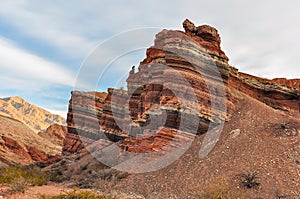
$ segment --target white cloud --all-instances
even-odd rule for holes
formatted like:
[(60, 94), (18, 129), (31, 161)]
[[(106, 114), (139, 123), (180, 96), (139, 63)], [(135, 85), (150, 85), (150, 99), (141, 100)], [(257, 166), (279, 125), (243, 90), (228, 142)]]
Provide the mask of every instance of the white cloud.
[[(181, 23), (185, 18), (189, 18), (197, 24), (208, 23), (218, 28), (222, 38), (222, 44), (233, 65), (242, 70), (254, 74), (258, 74), (269, 77), (283, 76), (291, 78), (300, 77), (300, 70), (296, 59), (300, 50), (300, 44), (297, 38), (300, 33), (300, 29), (297, 25), (300, 19), (298, 12), (299, 2), (295, 1), (286, 2), (276, 2), (268, 0), (263, 2), (259, 1), (244, 2), (238, 0), (220, 1), (213, 0), (209, 1), (189, 0), (185, 1), (175, 0), (171, 3), (154, 0), (150, 2), (129, 1), (125, 3), (121, 1), (113, 2), (106, 0), (99, 1), (93, 0), (88, 2), (79, 0), (69, 1), (34, 1), (22, 0), (18, 1), (3, 1), (0, 10), (0, 15), (24, 34), (38, 38), (50, 45), (54, 45), (59, 51), (72, 58), (84, 58), (100, 38), (100, 41), (114, 34), (136, 28), (149, 27), (182, 28)], [(238, 51), (245, 48), (249, 49), (244, 54)], [(276, 57), (281, 57), (282, 61), (275, 63)]]
[(4, 38), (0, 37), (0, 63), (1, 79), (6, 81), (6, 89), (10, 88), (22, 90), (26, 89), (33, 90), (40, 88), (46, 85), (51, 86), (49, 85), (58, 84), (68, 86), (73, 86), (74, 80), (74, 74), (63, 67), (57, 64), (46, 60), (25, 50), (20, 48), (12, 42)]
[(74, 59), (79, 56), (81, 58), (85, 56), (95, 44), (95, 42), (88, 40), (85, 36), (80, 34), (80, 32), (75, 32), (76, 28), (73, 27), (77, 26), (81, 26), (80, 21), (73, 21), (71, 22), (67, 20), (70, 13), (67, 9), (59, 9), (61, 5), (50, 2), (48, 5), (45, 3), (39, 4), (40, 2), (36, 3), (41, 7), (37, 7), (34, 2), (26, 1), (17, 1), (15, 2), (9, 1), (2, 2), (0, 9), (0, 15), (13, 26), (19, 31), (23, 33), (22, 34), (39, 39), (49, 45), (55, 46), (57, 50), (66, 55)]

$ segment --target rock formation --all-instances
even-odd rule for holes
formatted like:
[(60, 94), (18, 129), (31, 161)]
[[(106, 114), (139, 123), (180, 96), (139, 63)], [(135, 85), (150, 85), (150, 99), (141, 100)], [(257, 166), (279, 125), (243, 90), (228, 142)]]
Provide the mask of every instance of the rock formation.
[(56, 123), (62, 125), (66, 124), (65, 123), (65, 118), (62, 117), (58, 115), (53, 114), (37, 106), (31, 104), (19, 97), (10, 97), (6, 98), (0, 99), (0, 115), (8, 116), (9, 117), (16, 119), (22, 122), (26, 125), (32, 130), (37, 133), (41, 131), (45, 133), (46, 130), (51, 124)]
[[(232, 95), (232, 90), (238, 90), (264, 103), (272, 108), (295, 112), (299, 112), (300, 91), (299, 90), (300, 80), (294, 80), (278, 79), (270, 80), (256, 77), (242, 73), (228, 64), (229, 59), (221, 49), (220, 44), (221, 40), (217, 30), (207, 25), (196, 26), (188, 20), (184, 20), (183, 25), (185, 31), (164, 30), (157, 34), (153, 46), (147, 49), (146, 57), (140, 64), (137, 71), (132, 70), (127, 80), (127, 91), (116, 89), (108, 89), (108, 93), (86, 92), (73, 91), (69, 106), (68, 119), (67, 117), (68, 131), (64, 144), (63, 154), (68, 155), (78, 152), (85, 152), (85, 147), (100, 140), (113, 143), (118, 142), (122, 150), (132, 152), (147, 152), (161, 149), (173, 139), (174, 130), (184, 139), (189, 140), (189, 135), (204, 134), (210, 126), (217, 126), (224, 121), (229, 121), (235, 111), (235, 104), (238, 99)], [(162, 124), (160, 118), (166, 118)]]
[(67, 127), (54, 123), (47, 128), (45, 132), (39, 132), (38, 135), (51, 142), (52, 143), (57, 144), (55, 145), (63, 146), (63, 141), (64, 143), (65, 136), (67, 132)]
[(271, 80), (266, 79), (257, 77), (243, 73), (239, 72), (235, 68), (231, 68), (231, 75), (229, 79), (229, 83), (231, 87), (243, 92), (252, 97), (276, 109), (287, 111), (296, 111), (300, 112), (300, 103), (299, 105), (300, 97), (300, 79), (287, 80), (283, 78), (279, 78)]
[[(271, 80), (257, 77), (242, 73), (228, 64), (229, 59), (222, 50), (220, 46), (221, 39), (216, 29), (206, 25), (197, 27), (187, 19), (183, 24), (185, 31), (164, 30), (157, 34), (153, 46), (146, 50), (146, 57), (138, 67), (133, 67), (127, 79), (127, 90), (109, 88), (107, 93), (72, 91), (67, 120), (68, 132), (64, 141), (63, 152), (67, 161), (57, 163), (53, 167), (64, 168), (63, 175), (76, 176), (83, 173), (98, 185), (94, 177), (103, 162), (95, 159), (107, 152), (114, 151), (106, 157), (113, 163), (107, 166), (114, 166), (121, 162), (126, 164), (134, 154), (140, 154), (151, 162), (167, 154), (181, 149), (192, 143), (184, 155), (171, 165), (160, 170), (131, 176), (117, 185), (119, 189), (143, 194), (146, 198), (151, 197), (164, 198), (176, 197), (181, 198), (199, 198), (199, 186), (215, 179), (219, 176), (225, 176), (231, 179), (238, 174), (256, 169), (261, 177), (261, 189), (257, 190), (256, 197), (271, 198), (280, 190), (287, 195), (299, 197), (299, 168), (300, 100), (300, 79), (289, 80), (281, 78)], [(205, 158), (199, 160), (199, 153), (208, 134), (216, 133), (215, 128), (221, 126), (225, 122), (223, 130), (215, 147)], [(119, 158), (115, 164), (113, 155)], [(137, 168), (145, 165), (138, 163)], [(207, 133), (207, 129), (214, 129)]]
[(48, 164), (53, 163), (61, 157), (61, 153), (62, 147), (52, 143), (49, 141), (39, 136), (25, 125), (21, 122), (12, 118), (0, 116), (0, 162), (10, 164), (24, 164), (22, 165), (31, 164), (37, 162)]

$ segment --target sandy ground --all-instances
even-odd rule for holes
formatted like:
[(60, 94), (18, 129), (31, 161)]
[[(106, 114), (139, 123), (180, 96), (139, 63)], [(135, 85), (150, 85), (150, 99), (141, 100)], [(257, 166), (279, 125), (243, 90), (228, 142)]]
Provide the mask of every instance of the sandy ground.
[(23, 193), (18, 193), (11, 195), (5, 194), (5, 192), (7, 189), (7, 187), (0, 187), (0, 198), (11, 199), (39, 199), (41, 195), (44, 195), (53, 196), (61, 194), (71, 190), (72, 189), (66, 188), (62, 185), (58, 184), (48, 184), (50, 185), (38, 186), (30, 187)]

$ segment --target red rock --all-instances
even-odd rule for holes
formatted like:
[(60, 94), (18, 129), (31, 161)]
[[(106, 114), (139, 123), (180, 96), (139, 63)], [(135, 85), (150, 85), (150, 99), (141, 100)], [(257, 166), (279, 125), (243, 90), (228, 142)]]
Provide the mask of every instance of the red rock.
[(234, 68), (231, 68), (231, 74), (229, 79), (229, 83), (230, 87), (234, 88), (276, 109), (288, 111), (292, 110), (300, 112), (300, 89), (299, 84), (300, 86), (300, 79), (287, 80), (283, 78), (271, 80), (257, 77), (243, 73), (238, 72), (238, 70)]
[[(146, 57), (140, 64), (137, 71), (132, 70), (127, 80), (128, 91), (116, 89), (108, 89), (108, 94), (93, 92), (83, 92), (73, 91), (69, 107), (68, 120), (68, 132), (64, 144), (64, 155), (85, 151), (85, 146), (104, 140), (112, 142), (119, 142), (122, 150), (138, 153), (157, 151), (168, 145), (175, 135), (179, 134), (183, 141), (191, 139), (187, 133), (200, 134), (207, 132), (209, 124), (217, 125), (222, 121), (229, 121), (235, 111), (237, 99), (232, 95), (232, 91), (238, 90), (274, 108), (289, 111), (299, 111), (300, 92), (299, 88), (300, 80), (277, 79), (269, 80), (252, 76), (240, 72), (228, 64), (228, 58), (220, 47), (221, 39), (216, 29), (207, 25), (197, 26), (186, 19), (183, 24), (185, 31), (164, 30), (157, 34), (153, 46), (147, 49)], [(183, 112), (189, 124), (179, 131), (181, 118)], [(139, 127), (146, 127), (157, 118), (156, 125), (149, 127), (151, 131), (157, 131), (154, 135), (148, 135), (149, 129)], [(160, 124), (159, 116), (166, 110), (166, 124)], [(194, 95), (197, 103), (190, 103)], [(180, 147), (182, 143), (177, 139), (178, 144), (173, 147)], [(162, 84), (168, 82), (172, 89)], [(216, 104), (213, 110), (211, 105), (214, 100)], [(152, 118), (149, 112), (154, 111)], [(226, 111), (222, 105), (226, 104)], [(127, 127), (125, 132), (123, 126)], [(222, 89), (226, 90), (223, 94)]]
[(183, 27), (187, 33), (190, 33), (195, 34), (197, 30), (196, 25), (195, 27), (194, 23), (192, 23), (189, 19), (185, 19), (185, 21), (183, 23)]
[(20, 164), (24, 165), (28, 164), (32, 164), (36, 162), (40, 162), (46, 164), (50, 164), (58, 160), (61, 156), (61, 147), (58, 146), (50, 142), (50, 141), (39, 136), (25, 125), (21, 122), (14, 119), (8, 117), (0, 116), (0, 130), (1, 134), (0, 139), (0, 161), (4, 163), (11, 164)]
[(50, 141), (51, 142), (61, 146), (63, 145), (63, 142), (65, 138), (65, 136), (67, 132), (67, 127), (65, 126), (60, 125), (55, 123), (55, 124), (50, 125), (46, 130), (46, 132), (39, 132), (38, 135)]

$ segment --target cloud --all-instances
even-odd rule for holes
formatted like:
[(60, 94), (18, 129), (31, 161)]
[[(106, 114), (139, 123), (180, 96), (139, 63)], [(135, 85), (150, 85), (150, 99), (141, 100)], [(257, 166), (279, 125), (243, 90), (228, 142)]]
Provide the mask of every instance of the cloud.
[(102, 90), (106, 90), (105, 87), (115, 87), (122, 78), (128, 74), (130, 70), (133, 65), (138, 65), (139, 63), (145, 56), (146, 49), (153, 44), (154, 35), (161, 30), (156, 28), (146, 28), (142, 29), (138, 29), (121, 33), (112, 37), (101, 43), (93, 50), (85, 60), (81, 66), (80, 70), (76, 79), (76, 90), (95, 90), (99, 86)]
[(0, 60), (1, 82), (5, 82), (6, 89), (10, 88), (20, 90), (38, 90), (45, 86), (50, 86), (56, 84), (68, 86), (73, 86), (74, 80), (74, 74), (66, 69), (62, 66), (44, 59), (25, 50), (20, 48), (12, 42), (0, 36)]
[(13, 2), (5, 1), (0, 8), (0, 16), (7, 21), (14, 27), (24, 35), (36, 39), (38, 39), (48, 45), (53, 46), (59, 51), (65, 55), (74, 59), (77, 57), (83, 58), (95, 44), (95, 41), (90, 40), (80, 33), (80, 31), (73, 27), (80, 26), (80, 21), (69, 21), (70, 13), (66, 7), (61, 8), (61, 3), (58, 4), (50, 2), (46, 5), (36, 2), (23, 1)]
[[(143, 2), (129, 0), (125, 5), (123, 2), (113, 3), (107, 0), (100, 1), (94, 0), (87, 2), (81, 0), (67, 1), (45, 1), (41, 2), (36, 0), (29, 1), (25, 0), (19, 1), (5, 1), (0, 9), (0, 15), (24, 34), (37, 38), (49, 45), (55, 46), (56, 50), (73, 59), (83, 59), (99, 40), (103, 40), (115, 34), (137, 28), (146, 27), (182, 28), (181, 23), (185, 18), (189, 18), (197, 24), (207, 23), (217, 27), (222, 37), (222, 45), (232, 64), (243, 71), (270, 77), (283, 76), (291, 78), (299, 77), (300, 73), (296, 57), (300, 50), (300, 44), (296, 38), (300, 33), (300, 27), (296, 25), (300, 19), (298, 12), (299, 3), (293, 0), (288, 4), (284, 2), (275, 2), (268, 0), (263, 2), (259, 1), (243, 2), (238, 0), (224, 1), (203, 1), (189, 0), (185, 1), (175, 0), (171, 3), (159, 1)], [(274, 62), (277, 58), (281, 56), (281, 62)], [(247, 51), (239, 52), (246, 47)]]
[[(167, 1), (139, 1), (129, 0), (125, 3), (121, 1), (96, 0), (86, 1), (80, 0), (64, 1), (54, 0), (50, 1), (28, 0), (20, 0), (18, 1), (2, 1), (0, 9), (0, 22), (6, 22), (0, 26), (0, 82), (6, 82), (0, 89), (0, 94), (18, 93), (29, 96), (34, 92), (46, 89), (50, 96), (43, 93), (44, 98), (50, 98), (55, 103), (56, 96), (68, 98), (70, 89), (72, 89), (76, 73), (82, 61), (98, 43), (122, 32), (134, 29), (148, 27), (156, 27), (170, 29), (182, 29), (181, 24), (185, 18), (189, 18), (198, 25), (205, 23), (217, 27), (222, 38), (222, 48), (230, 59), (230, 64), (244, 72), (270, 78), (279, 77), (300, 78), (300, 68), (298, 64), (298, 55), (300, 51), (300, 40), (297, 39), (300, 34), (300, 28), (298, 24), (300, 20), (298, 1), (283, 2), (275, 2), (270, 0), (245, 2), (239, 0), (223, 1), (175, 0), (171, 3)], [(143, 59), (144, 55), (133, 53), (125, 53), (135, 49), (128, 49), (129, 43), (144, 39), (142, 34), (121, 42), (111, 43), (111, 47), (101, 48), (103, 57), (95, 57), (91, 64), (93, 68), (84, 72), (80, 88), (96, 88), (97, 84), (89, 80), (99, 78), (100, 68), (105, 67), (112, 60), (110, 69), (100, 86), (103, 91), (106, 86), (112, 86), (120, 80), (132, 65)], [(42, 106), (52, 109), (63, 110), (53, 106), (49, 107), (50, 101), (42, 102), (43, 99), (39, 99)], [(154, 42), (154, 31), (150, 46)], [(58, 92), (57, 86), (63, 86)], [(1, 33), (1, 28), (8, 33)], [(108, 63), (106, 58), (113, 58)]]

